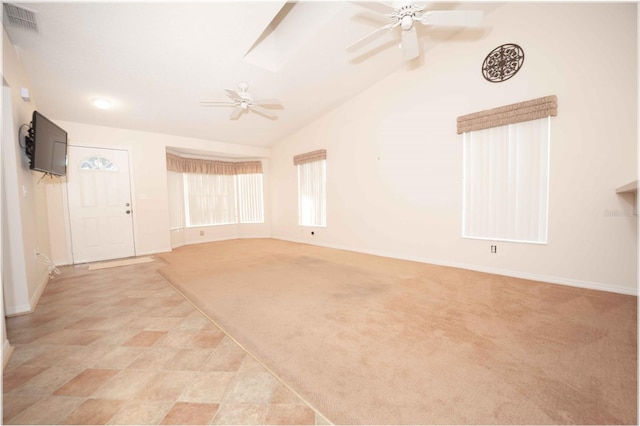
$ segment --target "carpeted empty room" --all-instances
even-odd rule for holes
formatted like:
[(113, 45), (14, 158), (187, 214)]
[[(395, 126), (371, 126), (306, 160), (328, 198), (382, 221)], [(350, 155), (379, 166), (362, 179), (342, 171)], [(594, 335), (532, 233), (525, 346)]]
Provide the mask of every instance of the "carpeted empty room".
[(0, 276), (2, 287), (2, 424), (505, 425), (638, 425), (638, 312), (639, 274), (638, 157), (640, 1), (435, 1), (399, 0), (11, 1), (3, 2), (2, 97), (0, 136)]

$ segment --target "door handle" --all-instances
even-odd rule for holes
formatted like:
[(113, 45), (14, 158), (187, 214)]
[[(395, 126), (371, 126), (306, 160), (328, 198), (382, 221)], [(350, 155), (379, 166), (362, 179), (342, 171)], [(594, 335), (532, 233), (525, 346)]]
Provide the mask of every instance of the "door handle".
[(130, 214), (131, 212), (131, 210), (126, 210), (126, 214)]

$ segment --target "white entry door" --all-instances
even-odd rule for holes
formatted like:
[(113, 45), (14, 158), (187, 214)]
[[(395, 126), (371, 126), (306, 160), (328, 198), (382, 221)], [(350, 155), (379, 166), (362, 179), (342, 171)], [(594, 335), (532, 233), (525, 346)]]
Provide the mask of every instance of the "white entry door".
[(67, 183), (72, 249), (74, 264), (135, 256), (133, 228), (128, 152), (123, 150), (68, 146)]

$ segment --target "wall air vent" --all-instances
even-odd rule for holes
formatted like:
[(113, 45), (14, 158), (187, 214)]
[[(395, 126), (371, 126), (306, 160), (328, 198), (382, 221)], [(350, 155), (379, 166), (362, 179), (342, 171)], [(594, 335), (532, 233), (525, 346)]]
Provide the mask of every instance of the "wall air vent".
[(17, 27), (33, 32), (39, 32), (36, 16), (36, 13), (28, 9), (9, 3), (3, 3), (4, 9), (4, 17), (5, 25)]

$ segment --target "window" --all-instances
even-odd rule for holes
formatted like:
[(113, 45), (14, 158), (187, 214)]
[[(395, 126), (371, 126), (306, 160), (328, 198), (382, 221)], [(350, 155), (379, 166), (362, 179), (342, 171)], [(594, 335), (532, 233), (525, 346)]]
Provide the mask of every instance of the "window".
[(262, 162), (258, 160), (254, 161), (232, 162), (202, 159), (186, 158), (167, 153), (167, 165), (171, 228), (219, 225), (241, 223), (264, 223)]
[(547, 243), (550, 125), (550, 117), (544, 118), (464, 133), (464, 185), (463, 208), (463, 237), (468, 238), (514, 241), (532, 243)]
[(298, 179), (299, 213), (299, 224), (303, 226), (311, 226), (326, 227), (326, 159), (319, 160), (302, 163), (297, 165)]
[(234, 175), (220, 175), (184, 173), (184, 190), (186, 227), (228, 224), (236, 223), (235, 194), (235, 188)]

